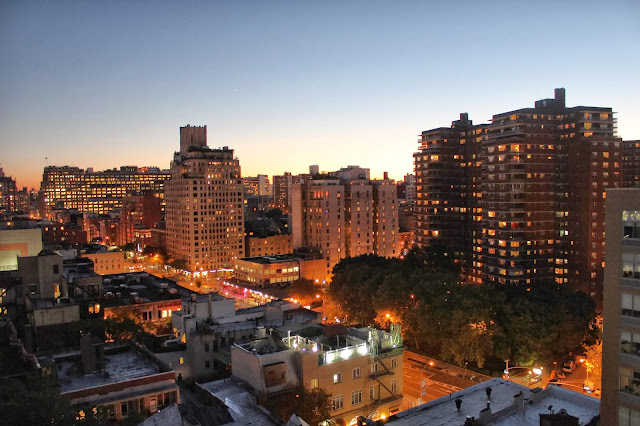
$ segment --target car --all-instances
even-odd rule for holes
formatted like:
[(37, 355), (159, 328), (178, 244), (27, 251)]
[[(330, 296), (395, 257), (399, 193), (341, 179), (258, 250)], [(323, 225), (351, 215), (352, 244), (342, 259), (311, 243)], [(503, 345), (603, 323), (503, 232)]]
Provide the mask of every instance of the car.
[(530, 385), (537, 383), (541, 381), (541, 375), (531, 374), (529, 374), (525, 376), (524, 379), (525, 384)]

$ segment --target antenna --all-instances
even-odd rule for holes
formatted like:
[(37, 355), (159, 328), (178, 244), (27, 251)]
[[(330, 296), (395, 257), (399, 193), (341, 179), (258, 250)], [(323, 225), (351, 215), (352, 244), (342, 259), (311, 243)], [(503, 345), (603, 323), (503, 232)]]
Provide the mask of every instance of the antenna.
[(49, 164), (48, 163), (48, 157), (45, 157), (46, 164), (47, 168)]

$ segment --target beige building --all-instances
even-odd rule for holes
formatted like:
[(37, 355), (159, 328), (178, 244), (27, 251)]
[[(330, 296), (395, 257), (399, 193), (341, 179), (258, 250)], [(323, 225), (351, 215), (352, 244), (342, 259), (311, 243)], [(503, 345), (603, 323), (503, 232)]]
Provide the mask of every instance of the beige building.
[[(361, 416), (377, 419), (386, 417), (399, 411), (402, 401), (403, 379), (403, 348), (399, 327), (390, 333), (370, 328), (349, 329), (339, 324), (332, 326), (286, 326), (276, 330), (276, 334), (241, 345), (234, 345), (231, 350), (232, 375), (249, 383), (259, 394), (267, 396), (300, 385), (312, 389), (321, 388), (332, 394), (332, 419), (349, 425), (356, 417)], [(286, 333), (279, 343), (275, 338), (278, 333)]]
[(387, 179), (381, 180), (355, 179), (349, 180), (334, 178), (308, 180), (301, 184), (294, 184), (292, 188), (292, 229), (294, 249), (308, 248), (319, 253), (326, 261), (327, 275), (330, 275), (333, 268), (341, 259), (366, 254), (375, 254), (385, 257), (398, 257), (398, 205), (396, 188), (392, 181)]
[(116, 274), (125, 273), (124, 252), (120, 251), (105, 251), (107, 252), (85, 253), (82, 256), (91, 260), (94, 264), (94, 270), (97, 274), (102, 275)]
[(625, 426), (640, 425), (640, 189), (611, 189), (606, 191), (605, 229), (606, 237), (603, 320), (604, 324), (601, 419), (603, 425), (614, 425)]
[(245, 240), (246, 248), (246, 257), (267, 256), (293, 253), (292, 238), (291, 234), (279, 234), (265, 237), (253, 236), (247, 236)]
[(207, 145), (206, 127), (193, 127), (189, 126), (180, 128), (181, 136), (180, 151), (175, 153), (171, 168), (171, 180), (166, 183), (166, 209), (167, 251), (171, 257), (184, 259), (187, 264), (187, 269), (192, 272), (209, 271), (232, 266), (234, 258), (244, 257), (244, 233), (243, 188), (239, 161), (234, 155), (234, 151), (226, 147), (219, 149), (210, 149)]
[(236, 259), (234, 261), (235, 278), (247, 282), (254, 286), (265, 287), (280, 285), (294, 282), (300, 278), (300, 269), (299, 260), (293, 255), (270, 256)]

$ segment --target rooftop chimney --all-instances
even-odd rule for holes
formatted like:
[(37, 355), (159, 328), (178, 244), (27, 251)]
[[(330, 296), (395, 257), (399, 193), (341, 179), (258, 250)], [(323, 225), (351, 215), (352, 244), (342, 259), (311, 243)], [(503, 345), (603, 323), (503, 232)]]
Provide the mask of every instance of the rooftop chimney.
[(460, 412), (462, 402), (463, 401), (459, 398), (458, 397), (455, 401), (456, 407), (458, 412), (459, 410)]
[(565, 107), (566, 106), (565, 99), (565, 89), (563, 88), (556, 88), (554, 93), (556, 102), (559, 106)]

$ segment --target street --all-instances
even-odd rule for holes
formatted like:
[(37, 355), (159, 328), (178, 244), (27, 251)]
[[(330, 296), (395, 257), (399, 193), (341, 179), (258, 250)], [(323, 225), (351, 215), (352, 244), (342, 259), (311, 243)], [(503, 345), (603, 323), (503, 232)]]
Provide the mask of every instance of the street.
[[(426, 402), (431, 401), (477, 384), (490, 378), (462, 368), (429, 358), (411, 351), (405, 350), (404, 355), (404, 388), (405, 406), (410, 407)], [(422, 380), (425, 380), (426, 387), (422, 389)], [(464, 376), (469, 377), (474, 376), (474, 380), (459, 376)]]

